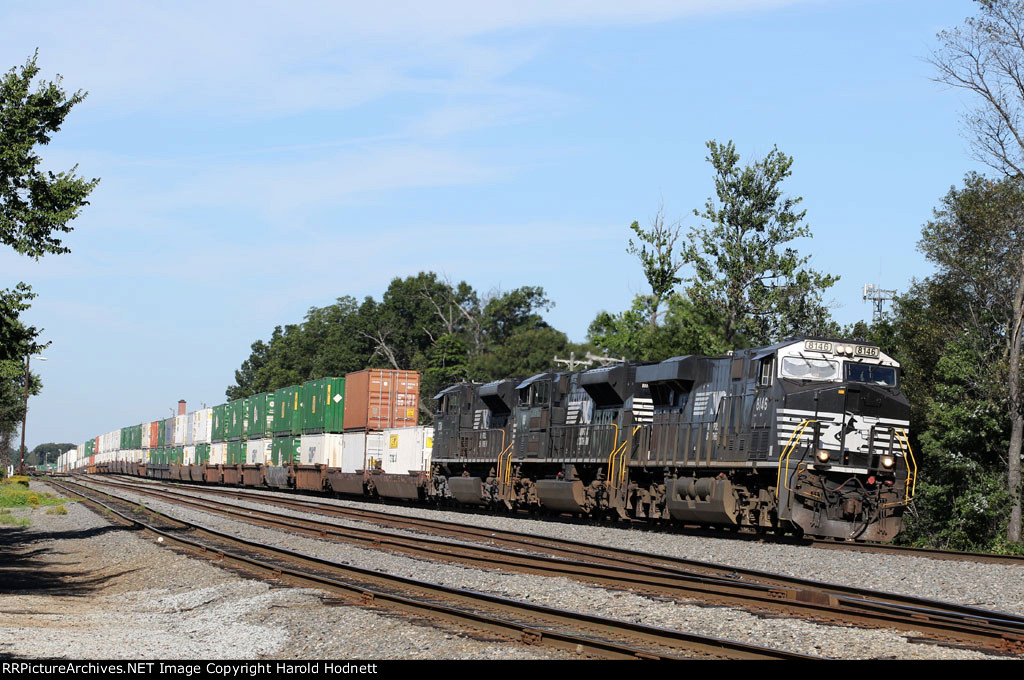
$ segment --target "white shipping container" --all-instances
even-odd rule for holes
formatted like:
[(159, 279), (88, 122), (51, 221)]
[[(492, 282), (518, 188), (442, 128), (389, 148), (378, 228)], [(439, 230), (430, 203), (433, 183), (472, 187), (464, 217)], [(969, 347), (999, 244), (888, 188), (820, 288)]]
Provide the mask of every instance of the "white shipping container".
[(267, 452), (269, 445), (269, 440), (265, 439), (252, 439), (246, 441), (246, 464), (266, 464)]
[(411, 471), (425, 471), (429, 470), (432, 447), (433, 427), (417, 426), (406, 428), (391, 428), (383, 430), (383, 435), (385, 448), (382, 456), (381, 467), (385, 473), (400, 474), (405, 474)]
[(185, 444), (186, 430), (186, 423), (190, 420), (186, 414), (175, 416), (174, 432), (173, 441), (174, 446), (182, 446)]
[(191, 414), (192, 426), (192, 444), (204, 444), (209, 443), (213, 417), (212, 408), (197, 410)]
[(210, 455), (208, 464), (213, 465), (224, 465), (226, 460), (226, 442), (220, 442), (218, 443), (214, 443), (210, 445)]
[(300, 455), (299, 464), (306, 465), (320, 464), (327, 465), (328, 453), (324, 434), (315, 434), (307, 435), (303, 434), (300, 439)]
[(196, 463), (195, 454), (196, 446), (187, 445), (183, 447), (183, 465), (195, 465)]
[(151, 429), (148, 423), (146, 423), (141, 426), (141, 446), (143, 449), (147, 449), (151, 447), (151, 443), (150, 438)]
[(352, 432), (343, 434), (343, 442), (342, 455), (340, 467), (343, 472), (355, 472), (374, 468), (373, 461), (380, 458), (383, 452), (383, 433), (379, 432)]

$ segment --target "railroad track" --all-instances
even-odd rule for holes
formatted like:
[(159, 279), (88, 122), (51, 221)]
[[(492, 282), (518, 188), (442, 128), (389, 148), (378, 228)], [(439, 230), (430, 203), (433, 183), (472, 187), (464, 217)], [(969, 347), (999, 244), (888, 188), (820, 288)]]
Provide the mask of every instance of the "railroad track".
[(163, 543), (191, 554), (211, 558), (224, 565), (296, 585), (325, 590), (361, 606), (390, 609), (431, 621), (492, 633), (529, 644), (544, 645), (576, 654), (603, 658), (656, 659), (709, 658), (738, 659), (813, 659), (808, 655), (573, 612), (360, 568), (241, 538), (139, 506), (136, 501), (68, 481), (51, 480), (47, 482), (83, 499), (90, 507), (159, 538)]
[(221, 489), (199, 489), (206, 494), (262, 503), (298, 511), (372, 523), (473, 542), (472, 546), (419, 536), (412, 537), (380, 530), (337, 525), (219, 502), (170, 489), (161, 484), (89, 479), (91, 483), (119, 488), (239, 520), (323, 539), (471, 566), (569, 578), (606, 587), (628, 589), (657, 596), (687, 599), (832, 623), (918, 632), (932, 640), (1003, 652), (1024, 653), (1024, 617), (945, 602), (817, 582), (747, 569), (537, 536), (336, 506), (331, 504)]
[(812, 547), (820, 549), (827, 549), (848, 550), (884, 554), (888, 554), (944, 560), (974, 562), (992, 564), (1002, 564), (1024, 566), (1024, 555), (1000, 555), (989, 553), (958, 551), (918, 547), (883, 544), (848, 542), (839, 542), (827, 539), (805, 539)]
[[(692, 526), (664, 525), (652, 524), (647, 520), (637, 520), (629, 521), (630, 529), (663, 533), (678, 533), (687, 535), (720, 539), (773, 543), (831, 550), (840, 550), (919, 557), (930, 559), (1024, 566), (1024, 555), (1010, 555), (906, 546), (850, 540), (825, 539), (808, 537), (781, 536), (746, 530), (713, 531)], [(548, 517), (547, 521), (619, 528), (623, 527), (623, 520), (608, 521), (591, 518), (566, 517)], [(452, 507), (445, 510), (489, 517), (496, 516), (491, 512), (463, 507)], [(166, 481), (118, 475), (110, 476), (138, 482), (143, 481), (155, 483)], [(210, 488), (200, 484), (182, 483), (185, 487)], [(288, 490), (253, 489), (279, 494)], [(366, 498), (356, 496), (355, 500), (366, 502)]]

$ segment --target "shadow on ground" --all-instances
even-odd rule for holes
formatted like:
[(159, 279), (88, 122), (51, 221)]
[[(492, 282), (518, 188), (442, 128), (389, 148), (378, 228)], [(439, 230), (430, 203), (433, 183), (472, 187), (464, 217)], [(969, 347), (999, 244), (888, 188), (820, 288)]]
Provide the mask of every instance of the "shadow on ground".
[(109, 581), (135, 570), (128, 570), (100, 575), (78, 563), (67, 559), (68, 554), (46, 545), (36, 545), (47, 541), (85, 539), (115, 531), (133, 531), (129, 528), (110, 525), (75, 531), (46, 532), (17, 527), (0, 529), (0, 594), (56, 594), (76, 596), (89, 595)]

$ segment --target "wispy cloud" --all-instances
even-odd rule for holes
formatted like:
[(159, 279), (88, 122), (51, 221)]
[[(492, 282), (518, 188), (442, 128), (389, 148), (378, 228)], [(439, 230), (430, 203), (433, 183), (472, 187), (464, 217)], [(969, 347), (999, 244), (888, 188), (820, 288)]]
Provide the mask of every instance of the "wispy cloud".
[(0, 58), (16, 64), (38, 46), (43, 50), (47, 69), (65, 73), (69, 84), (85, 83), (92, 94), (89, 106), (100, 116), (120, 116), (141, 110), (204, 112), (214, 115), (277, 116), (312, 110), (341, 110), (399, 92), (456, 95), (500, 87), (499, 79), (534, 56), (538, 44), (513, 35), (524, 29), (578, 25), (592, 26), (638, 24), (693, 15), (767, 9), (799, 0), (636, 0), (632, 2), (571, 0), (562, 2), (481, 3), (476, 1), (361, 3), (176, 2), (164, 4), (105, 1), (9, 6), (0, 15), (7, 37)]

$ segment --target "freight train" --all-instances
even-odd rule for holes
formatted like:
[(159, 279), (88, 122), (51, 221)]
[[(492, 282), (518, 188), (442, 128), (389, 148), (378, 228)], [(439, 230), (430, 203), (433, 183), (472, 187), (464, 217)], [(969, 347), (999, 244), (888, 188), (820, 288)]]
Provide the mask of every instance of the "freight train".
[[(272, 433), (299, 453), (260, 459), (250, 450), (240, 434), (234, 457), (153, 462), (152, 448), (146, 462), (108, 461), (93, 465), (93, 470), (216, 483), (282, 487), (420, 500), (438, 504), (638, 519), (727, 528), (742, 528), (846, 539), (889, 541), (901, 531), (903, 514), (915, 491), (917, 469), (909, 439), (909, 403), (900, 391), (900, 364), (873, 344), (833, 338), (802, 337), (765, 347), (740, 350), (721, 356), (681, 356), (658, 362), (625, 362), (584, 371), (548, 371), (532, 376), (453, 385), (439, 392), (434, 427), (373, 428), (357, 422), (356, 431), (347, 431), (339, 415), (331, 426), (323, 405), (364, 397), (362, 385), (354, 392), (337, 383), (333, 399), (322, 385), (296, 386), (262, 398), (275, 413), (304, 411), (313, 425), (296, 440), (293, 425)], [(244, 435), (250, 421), (244, 403), (236, 408)], [(410, 445), (414, 455), (387, 455)], [(311, 414), (318, 397), (322, 416)], [(417, 406), (401, 405), (412, 416)]]

